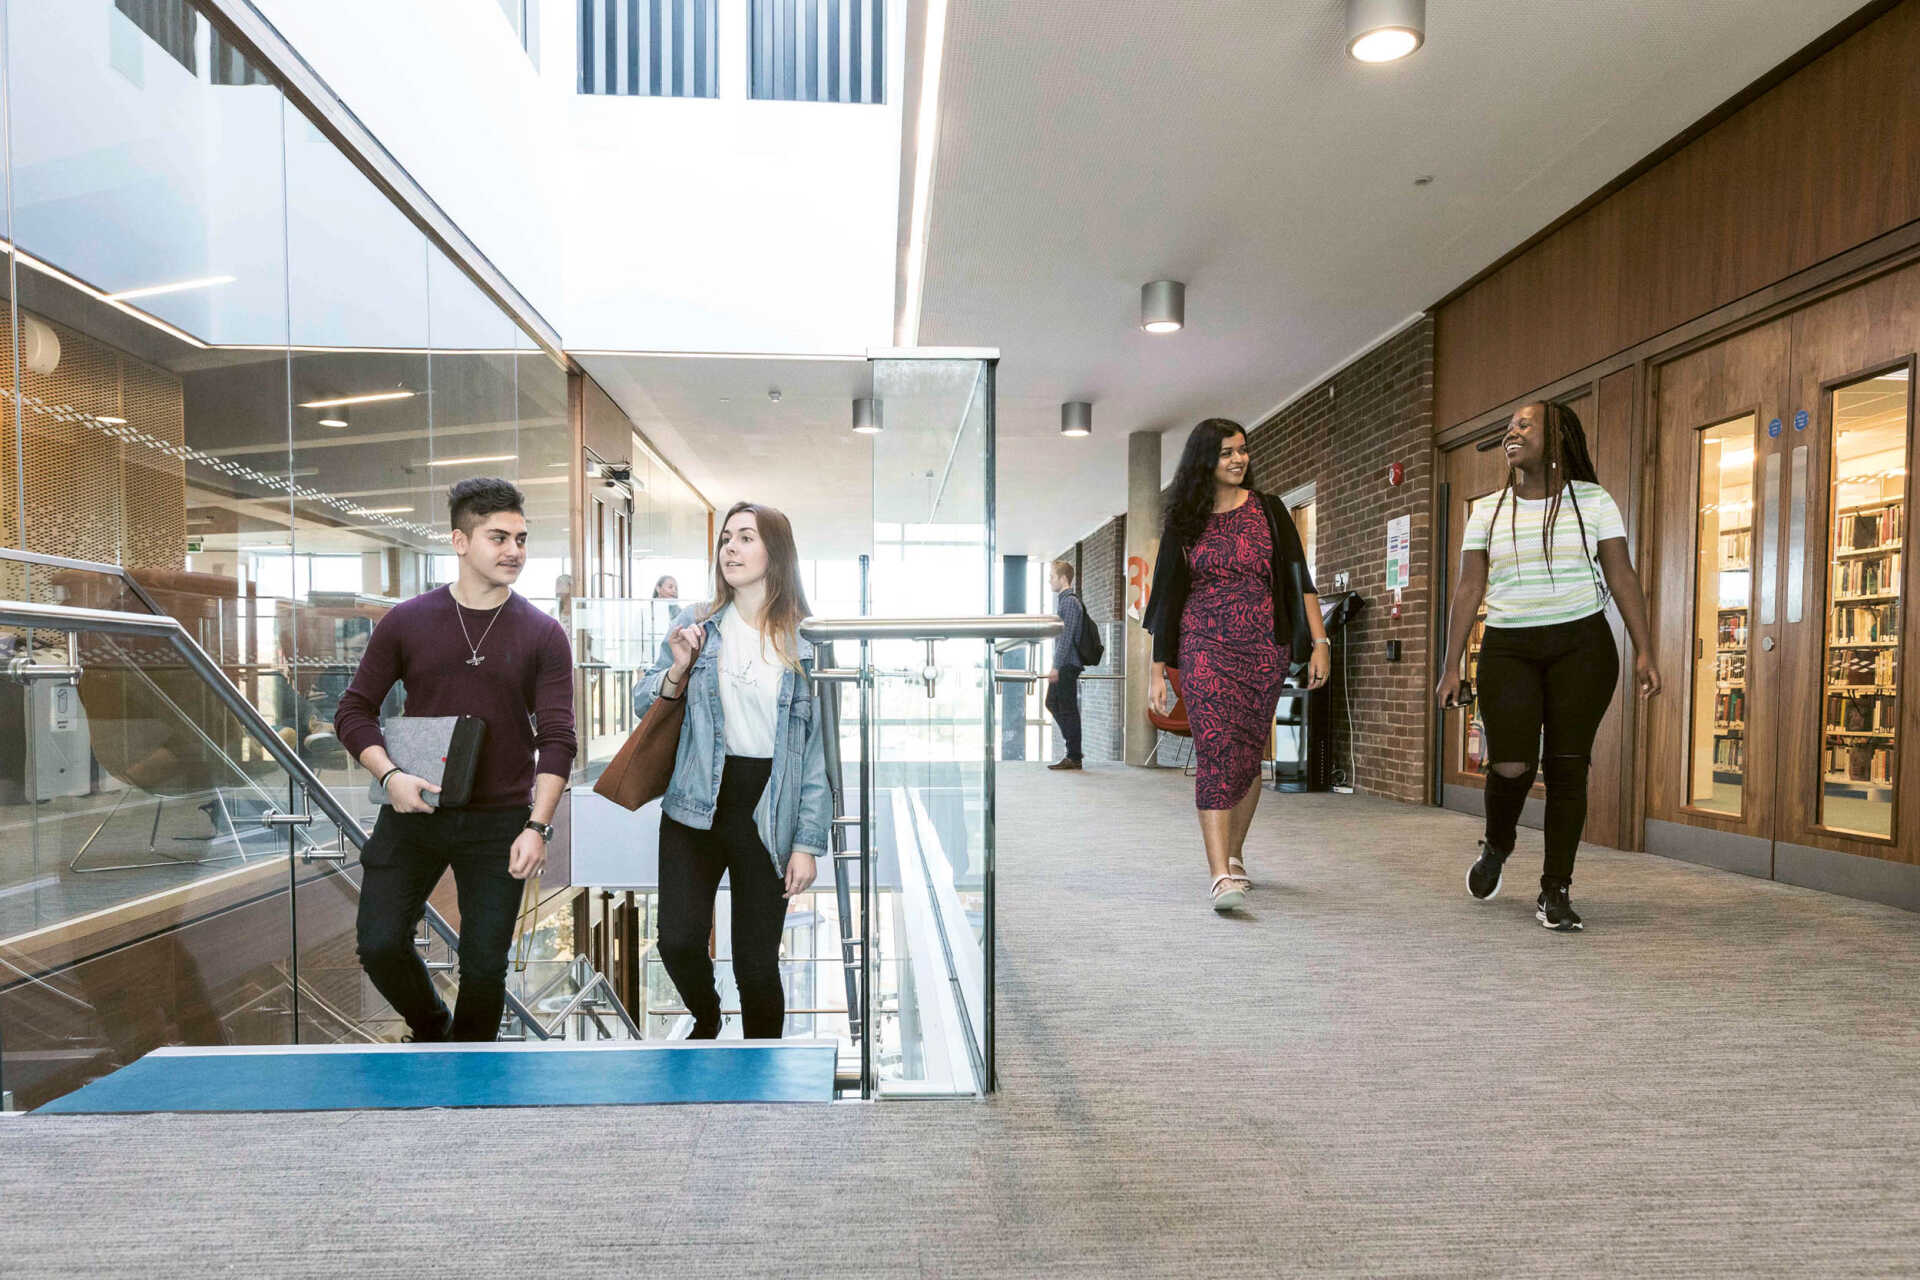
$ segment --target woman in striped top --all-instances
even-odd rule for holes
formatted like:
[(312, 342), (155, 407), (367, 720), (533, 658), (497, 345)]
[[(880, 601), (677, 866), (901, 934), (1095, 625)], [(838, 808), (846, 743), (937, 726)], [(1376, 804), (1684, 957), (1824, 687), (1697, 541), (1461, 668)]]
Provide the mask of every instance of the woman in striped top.
[(1636, 685), (1642, 698), (1659, 692), (1644, 594), (1629, 558), (1623, 521), (1610, 495), (1599, 485), (1579, 418), (1562, 404), (1542, 401), (1518, 409), (1498, 442), (1510, 463), (1507, 484), (1491, 503), (1478, 503), (1464, 533), (1461, 578), (1452, 606), (1447, 663), (1436, 691), (1442, 707), (1459, 704), (1463, 653), (1479, 607), (1486, 605), (1486, 628), (1478, 663), (1478, 707), (1491, 763), (1485, 789), (1486, 832), (1467, 878), (1470, 894), (1484, 901), (1498, 894), (1505, 860), (1513, 850), (1519, 816), (1545, 756), (1545, 865), (1535, 916), (1544, 927), (1565, 933), (1583, 927), (1568, 898), (1574, 860), (1586, 816), (1588, 767), (1593, 742), (1613, 696), (1620, 662), (1604, 612), (1610, 595), (1617, 603), (1635, 650)]

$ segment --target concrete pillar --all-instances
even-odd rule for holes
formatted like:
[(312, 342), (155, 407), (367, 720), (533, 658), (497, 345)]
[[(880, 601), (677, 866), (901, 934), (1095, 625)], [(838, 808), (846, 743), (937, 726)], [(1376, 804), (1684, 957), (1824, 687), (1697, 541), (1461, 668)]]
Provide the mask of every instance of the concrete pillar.
[[(999, 712), (1001, 759), (1010, 761), (1025, 760), (1025, 713), (1028, 688), (1025, 684), (1009, 683), (1001, 688)], [(1003, 570), (1001, 609), (1006, 615), (1026, 612), (1028, 597), (1028, 556), (1008, 555), (1002, 558)], [(1021, 646), (1003, 655), (998, 664), (1013, 669), (1026, 669), (1028, 649)]]
[(1134, 431), (1128, 436), (1128, 502), (1125, 532), (1125, 565), (1123, 575), (1125, 638), (1124, 758), (1128, 763), (1141, 764), (1153, 747), (1154, 731), (1146, 718), (1152, 643), (1141, 622), (1159, 544), (1161, 483), (1161, 434), (1157, 431)]

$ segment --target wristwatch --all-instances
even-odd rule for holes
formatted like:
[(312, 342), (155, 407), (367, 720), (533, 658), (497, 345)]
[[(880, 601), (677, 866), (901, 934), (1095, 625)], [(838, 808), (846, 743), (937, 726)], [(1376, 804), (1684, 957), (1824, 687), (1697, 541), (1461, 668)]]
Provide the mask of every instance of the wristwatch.
[(528, 820), (524, 825), (524, 830), (530, 830), (540, 835), (544, 840), (551, 842), (554, 831), (553, 825), (532, 820)]

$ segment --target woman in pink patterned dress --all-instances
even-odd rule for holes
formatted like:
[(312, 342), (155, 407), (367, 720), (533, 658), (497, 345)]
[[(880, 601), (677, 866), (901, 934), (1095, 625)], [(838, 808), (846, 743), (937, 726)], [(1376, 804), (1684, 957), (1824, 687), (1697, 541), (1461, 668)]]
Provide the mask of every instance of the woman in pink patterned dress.
[(1295, 648), (1310, 640), (1309, 687), (1323, 686), (1330, 673), (1329, 642), (1297, 532), (1283, 503), (1246, 486), (1249, 456), (1244, 429), (1230, 420), (1215, 418), (1200, 422), (1189, 435), (1170, 493), (1145, 624), (1155, 637), (1149, 699), (1162, 715), (1172, 709), (1166, 669), (1181, 672), (1181, 693), (1193, 731), (1198, 767), (1196, 803), (1212, 881), (1210, 895), (1215, 911), (1242, 906), (1250, 886), (1242, 850), (1260, 794), (1260, 767), (1267, 751), (1278, 699)]

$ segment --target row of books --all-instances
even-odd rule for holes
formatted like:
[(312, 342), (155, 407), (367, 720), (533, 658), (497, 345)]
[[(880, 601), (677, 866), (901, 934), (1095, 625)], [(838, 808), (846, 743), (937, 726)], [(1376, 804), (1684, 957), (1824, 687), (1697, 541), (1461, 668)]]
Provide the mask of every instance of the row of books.
[(1721, 610), (1718, 617), (1717, 642), (1718, 647), (1744, 646), (1747, 641), (1747, 612), (1743, 610)]
[(1898, 727), (1897, 697), (1891, 694), (1853, 694), (1833, 692), (1828, 694), (1825, 721), (1827, 728), (1851, 732), (1892, 731)]
[(1899, 592), (1901, 584), (1901, 555), (1897, 552), (1890, 552), (1883, 556), (1851, 559), (1839, 562), (1835, 570), (1833, 589), (1836, 597), (1884, 594)]
[(1747, 655), (1743, 652), (1720, 653), (1716, 656), (1714, 680), (1718, 685), (1738, 681), (1744, 681), (1746, 675)]
[(1745, 718), (1746, 690), (1741, 687), (1717, 690), (1714, 706), (1714, 719), (1717, 724), (1734, 724), (1743, 723)]
[(1851, 649), (1836, 649), (1829, 654), (1828, 680), (1829, 686), (1854, 686), (1867, 685), (1892, 686), (1897, 683), (1896, 651), (1890, 649), (1882, 651)]
[(1718, 768), (1736, 771), (1744, 770), (1744, 739), (1739, 737), (1721, 737), (1714, 740), (1712, 752), (1714, 765)]
[(1839, 605), (1833, 609), (1830, 636), (1835, 643), (1893, 641), (1899, 636), (1900, 610), (1898, 600), (1869, 605)]
[(1721, 532), (1719, 536), (1720, 566), (1721, 570), (1741, 570), (1751, 567), (1752, 530), (1748, 528)]
[(1856, 743), (1830, 743), (1825, 750), (1826, 773), (1830, 780), (1841, 780), (1892, 786), (1894, 773), (1894, 754), (1891, 744), (1860, 742)]
[(1905, 513), (1903, 504), (1895, 501), (1882, 508), (1840, 513), (1838, 518), (1836, 532), (1836, 546), (1849, 549), (1866, 549), (1900, 541), (1903, 535)]

